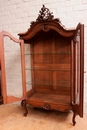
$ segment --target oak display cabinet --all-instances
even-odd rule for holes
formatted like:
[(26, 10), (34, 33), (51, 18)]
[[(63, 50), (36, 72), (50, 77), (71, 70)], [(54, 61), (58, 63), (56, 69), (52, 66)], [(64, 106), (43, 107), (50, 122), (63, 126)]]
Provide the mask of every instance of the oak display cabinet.
[[(15, 41), (17, 42), (21, 42), (22, 60), (22, 68), (23, 92), (24, 90), (23, 97), (19, 100), (22, 100), (21, 105), (25, 108), (25, 112), (24, 115), (26, 116), (28, 112), (26, 104), (27, 105), (28, 104), (34, 107), (41, 108), (48, 110), (58, 110), (64, 112), (66, 112), (72, 110), (73, 112), (73, 116), (72, 121), (74, 126), (76, 122), (75, 120), (76, 114), (83, 118), (83, 98), (84, 76), (84, 25), (79, 23), (76, 28), (77, 29), (69, 29), (69, 30), (64, 27), (60, 21), (60, 19), (55, 19), (53, 15), (50, 12), (48, 8), (47, 8), (43, 5), (36, 21), (31, 22), (30, 28), (29, 28), (27, 32), (18, 34), (20, 37), (19, 41)], [(26, 51), (24, 53), (24, 45), (26, 49), (27, 47), (27, 54)], [(10, 97), (10, 101), (14, 100), (14, 99)]]

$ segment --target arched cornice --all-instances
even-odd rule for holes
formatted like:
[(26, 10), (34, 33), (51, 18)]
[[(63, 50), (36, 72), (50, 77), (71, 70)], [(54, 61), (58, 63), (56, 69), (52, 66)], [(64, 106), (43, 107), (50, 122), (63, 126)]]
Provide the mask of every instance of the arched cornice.
[(25, 40), (28, 40), (34, 37), (38, 32), (42, 31), (47, 32), (51, 30), (53, 30), (60, 34), (61, 36), (66, 37), (73, 37), (75, 33), (75, 29), (71, 30), (68, 30), (64, 28), (58, 23), (54, 21), (50, 21), (46, 22), (38, 22), (35, 24), (29, 29), (28, 30), (27, 32), (18, 34), (20, 37), (21, 38)]
[(75, 30), (76, 29), (68, 30), (64, 27), (60, 21), (61, 20), (57, 18), (55, 19), (53, 15), (52, 16), (52, 12), (51, 14), (48, 8), (46, 8), (43, 4), (43, 8), (42, 6), (40, 13), (39, 11), (39, 15), (35, 22), (33, 22), (35, 21), (31, 22), (31, 25), (27, 32), (18, 34), (19, 35), (21, 39), (25, 40), (29, 40), (35, 36), (38, 32), (42, 31), (47, 32), (51, 30), (53, 30), (57, 32), (59, 34), (64, 37), (67, 37), (72, 38), (74, 36)]

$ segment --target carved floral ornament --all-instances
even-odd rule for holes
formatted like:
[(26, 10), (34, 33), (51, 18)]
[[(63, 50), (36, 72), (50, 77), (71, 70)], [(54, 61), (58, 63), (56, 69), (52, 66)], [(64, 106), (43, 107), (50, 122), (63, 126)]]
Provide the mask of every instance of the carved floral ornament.
[(45, 7), (45, 6), (44, 4), (39, 12), (39, 14), (36, 20), (37, 21), (32, 21), (31, 24), (31, 26), (37, 22), (41, 22), (50, 21), (57, 21), (55, 22), (61, 23), (60, 19), (59, 18), (55, 18), (55, 20), (52, 12), (51, 13), (49, 9)]

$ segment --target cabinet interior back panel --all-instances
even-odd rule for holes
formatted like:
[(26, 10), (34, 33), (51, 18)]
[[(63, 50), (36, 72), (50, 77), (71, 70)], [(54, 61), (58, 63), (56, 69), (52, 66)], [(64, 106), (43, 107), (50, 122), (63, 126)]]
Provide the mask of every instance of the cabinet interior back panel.
[(33, 63), (32, 67), (34, 71), (33, 72), (33, 83), (35, 87), (36, 91), (43, 91), (44, 93), (48, 92), (50, 93), (54, 93), (66, 95), (66, 94), (70, 95), (70, 76), (71, 70), (70, 66), (71, 56), (71, 41), (66, 39), (62, 37), (56, 32), (52, 30), (48, 31), (50, 32), (45, 32), (41, 31), (34, 36), (33, 41), (33, 45), (32, 43), (33, 49)]

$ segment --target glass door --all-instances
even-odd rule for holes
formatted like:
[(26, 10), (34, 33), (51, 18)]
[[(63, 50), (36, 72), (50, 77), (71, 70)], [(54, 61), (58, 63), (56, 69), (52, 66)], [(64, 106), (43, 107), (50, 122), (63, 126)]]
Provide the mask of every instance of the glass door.
[(1, 68), (2, 78), (1, 82), (2, 90), (3, 100), (4, 104), (12, 102), (14, 102), (22, 100), (26, 98), (26, 92), (25, 75), (25, 65), (24, 60), (25, 62), (24, 55), (24, 44), (23, 40), (20, 40), (13, 37), (10, 33), (3, 31), (0, 34), (0, 48), (1, 64)]

